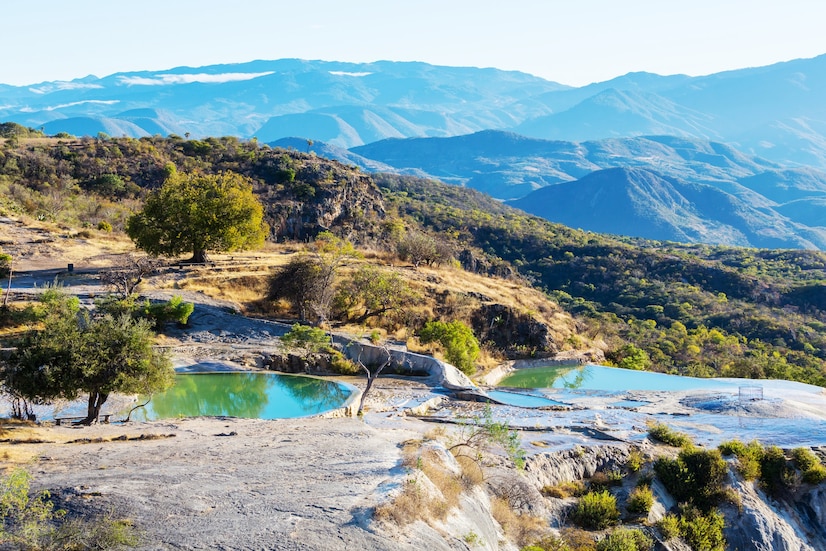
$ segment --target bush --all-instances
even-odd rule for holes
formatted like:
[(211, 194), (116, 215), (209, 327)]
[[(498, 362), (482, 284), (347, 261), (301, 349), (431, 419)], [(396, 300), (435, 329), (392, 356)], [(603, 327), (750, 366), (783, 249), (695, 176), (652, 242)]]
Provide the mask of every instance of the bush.
[(642, 515), (647, 515), (654, 503), (654, 497), (651, 488), (647, 486), (639, 486), (632, 491), (629, 496), (627, 502), (627, 508), (629, 512)]
[(175, 295), (168, 302), (162, 303), (150, 303), (147, 301), (144, 305), (143, 313), (145, 317), (151, 320), (155, 328), (159, 329), (168, 323), (174, 322), (182, 325), (186, 325), (190, 316), (194, 310), (194, 303), (184, 302), (181, 296)]
[(571, 551), (572, 549), (563, 539), (556, 536), (549, 535), (531, 545), (522, 548), (520, 551)]
[(683, 513), (680, 519), (680, 534), (688, 545), (695, 551), (724, 551), (726, 542), (722, 532), (725, 525), (723, 516), (716, 510), (703, 515), (696, 509), (688, 507)]
[(616, 498), (607, 491), (590, 492), (581, 497), (573, 514), (573, 521), (578, 525), (584, 528), (600, 530), (616, 524), (619, 521), (620, 513), (617, 507)]
[(808, 448), (799, 447), (792, 450), (791, 455), (794, 462), (798, 469), (802, 471), (806, 471), (817, 465), (820, 465), (820, 461), (816, 455)]
[(134, 546), (138, 544), (138, 534), (130, 521), (106, 516), (87, 518), (66, 519), (64, 510), (55, 509), (49, 493), (44, 491), (33, 496), (29, 495), (31, 475), (20, 468), (0, 479), (0, 544), (9, 544), (8, 549), (109, 549), (124, 546)]
[(107, 221), (103, 220), (98, 223), (97, 228), (100, 231), (111, 233), (113, 230), (112, 224)]
[(630, 451), (628, 458), (626, 462), (626, 466), (630, 472), (636, 472), (640, 471), (646, 462), (645, 458), (641, 451), (635, 448)]
[(650, 551), (653, 547), (653, 540), (641, 530), (637, 529), (620, 529), (613, 532), (597, 543), (596, 547), (596, 551)]
[(344, 356), (340, 351), (334, 349), (330, 351), (331, 355), (331, 370), (336, 373), (343, 375), (357, 375), (362, 372), (358, 365)]
[(474, 374), (476, 370), (475, 362), (480, 352), (479, 344), (471, 329), (460, 321), (445, 322), (437, 321), (427, 322), (419, 334), (420, 341), (424, 344), (439, 342), (445, 349), (445, 359), (468, 375)]
[(661, 423), (656, 423), (649, 426), (648, 433), (650, 437), (656, 440), (675, 447), (684, 447), (691, 446), (692, 442), (689, 436), (684, 433), (676, 432), (666, 425)]
[(727, 465), (718, 450), (683, 449), (677, 459), (659, 458), (654, 465), (655, 472), (671, 495), (679, 502), (691, 502), (702, 510), (707, 511), (717, 504), (721, 498), (723, 490), (723, 482), (727, 474)]
[(776, 446), (766, 448), (760, 462), (761, 471), (760, 480), (763, 487), (770, 495), (776, 496), (792, 482), (794, 478), (794, 471), (789, 464), (782, 449)]
[(722, 454), (727, 456), (734, 455), (738, 458), (737, 470), (745, 480), (755, 480), (759, 478), (761, 473), (760, 463), (764, 452), (763, 447), (758, 441), (754, 440), (747, 444), (737, 440), (734, 440), (721, 443), (718, 448)]
[(621, 471), (598, 471), (589, 479), (589, 489), (595, 492), (605, 490), (609, 488), (622, 485), (623, 477)]
[(802, 478), (803, 482), (810, 484), (819, 484), (826, 481), (826, 468), (821, 464), (817, 464), (803, 472)]
[(680, 519), (675, 515), (671, 514), (667, 514), (656, 523), (665, 541), (669, 540), (680, 536)]
[(291, 349), (301, 349), (308, 354), (319, 352), (330, 345), (330, 336), (321, 328), (298, 324), (294, 324), (291, 328), (281, 339), (286, 346)]

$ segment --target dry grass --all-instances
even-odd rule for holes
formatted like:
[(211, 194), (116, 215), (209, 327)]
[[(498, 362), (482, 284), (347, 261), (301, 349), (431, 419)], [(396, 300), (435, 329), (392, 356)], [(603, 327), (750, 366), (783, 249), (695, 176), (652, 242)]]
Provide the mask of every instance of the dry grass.
[(541, 540), (549, 532), (549, 526), (545, 520), (539, 517), (528, 514), (523, 514), (519, 515), (514, 512), (506, 500), (501, 498), (493, 498), (491, 501), (491, 512), (493, 517), (500, 525), (503, 529), (507, 538), (521, 548)]
[(445, 519), (449, 511), (459, 505), (459, 498), (465, 486), (462, 476), (444, 464), (442, 454), (435, 448), (422, 446), (423, 440), (410, 440), (402, 444), (402, 465), (411, 470), (411, 475), (405, 482), (401, 490), (392, 501), (378, 506), (375, 511), (375, 518), (392, 522), (399, 525), (403, 525), (419, 520), (429, 522)]
[(580, 496), (587, 492), (587, 488), (584, 482), (577, 480), (578, 481), (565, 482), (552, 486), (546, 486), (541, 489), (542, 494), (547, 495), (545, 496), (561, 499), (565, 499), (569, 497), (573, 497)]

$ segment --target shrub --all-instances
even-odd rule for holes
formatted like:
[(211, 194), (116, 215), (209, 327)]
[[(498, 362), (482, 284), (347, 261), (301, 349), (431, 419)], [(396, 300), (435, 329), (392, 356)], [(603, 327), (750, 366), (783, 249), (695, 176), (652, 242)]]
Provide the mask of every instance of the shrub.
[(144, 306), (143, 313), (146, 317), (152, 321), (155, 328), (159, 329), (168, 323), (176, 322), (181, 325), (186, 325), (190, 316), (194, 310), (194, 303), (184, 302), (181, 296), (175, 295), (168, 302), (162, 303), (150, 303), (147, 301)]
[(629, 512), (642, 515), (648, 514), (654, 502), (654, 497), (651, 488), (647, 486), (640, 486), (631, 491), (627, 501), (627, 508)]
[(826, 481), (826, 468), (821, 464), (817, 464), (803, 472), (802, 479), (805, 482), (809, 484), (819, 484)]
[(641, 530), (637, 529), (620, 529), (613, 532), (597, 543), (596, 547), (596, 551), (650, 551), (653, 547), (653, 540)]
[(545, 520), (539, 517), (528, 514), (523, 514), (519, 515), (515, 513), (506, 500), (499, 498), (493, 498), (491, 501), (491, 513), (494, 518), (500, 525), (509, 539), (514, 542), (521, 548), (532, 543), (538, 541), (546, 530), (547, 524)]
[(419, 334), (420, 341), (424, 344), (438, 342), (444, 347), (446, 360), (466, 374), (471, 375), (476, 371), (475, 363), (480, 353), (480, 349), (478, 341), (469, 327), (460, 321), (445, 322), (437, 321), (427, 322)]
[(656, 523), (665, 541), (678, 537), (680, 534), (680, 518), (672, 514), (667, 514)]
[(703, 515), (696, 508), (686, 508), (680, 519), (680, 534), (688, 545), (695, 551), (725, 551), (725, 539), (723, 535), (723, 529), (725, 525), (723, 516), (716, 510)]
[(689, 436), (684, 433), (674, 431), (666, 425), (661, 423), (656, 423), (649, 426), (648, 433), (651, 438), (669, 445), (677, 447), (684, 447), (691, 446), (692, 442)]
[(520, 551), (572, 551), (572, 548), (563, 539), (553, 535), (549, 535), (531, 545), (522, 548)]
[(589, 489), (595, 492), (605, 490), (611, 487), (622, 485), (622, 473), (619, 471), (598, 471), (589, 479)]
[(755, 480), (759, 478), (761, 472), (760, 463), (764, 452), (763, 447), (758, 441), (754, 440), (746, 444), (738, 440), (732, 440), (721, 444), (717, 447), (723, 455), (735, 455), (738, 459), (737, 471), (747, 480)]
[(630, 451), (628, 458), (626, 462), (626, 466), (630, 472), (639, 472), (646, 463), (645, 458), (641, 451), (635, 448)]
[(745, 453), (746, 445), (742, 441), (735, 439), (736, 440), (727, 441), (720, 444), (718, 448), (723, 456), (729, 456), (733, 455), (737, 457), (741, 457)]
[(770, 494), (774, 496), (778, 495), (783, 489), (791, 483), (794, 477), (794, 471), (790, 466), (787, 461), (783, 450), (776, 446), (766, 448), (760, 462), (761, 473), (760, 478), (761, 483), (766, 491)]
[(107, 221), (103, 220), (98, 223), (97, 228), (100, 231), (111, 233), (113, 230), (112, 224)]
[(115, 519), (110, 516), (102, 516), (87, 518), (66, 519), (64, 510), (55, 509), (48, 492), (41, 492), (31, 497), (29, 491), (31, 476), (21, 468), (0, 479), (0, 544), (9, 544), (8, 549), (109, 549), (124, 546), (134, 546), (138, 544), (138, 534), (131, 522), (123, 519)]
[(671, 495), (680, 502), (690, 501), (704, 511), (709, 510), (719, 502), (723, 489), (723, 482), (727, 473), (727, 465), (718, 450), (683, 449), (676, 459), (661, 458), (656, 461), (654, 467), (657, 475)]
[(820, 465), (820, 461), (816, 455), (808, 448), (799, 447), (792, 450), (791, 453), (792, 459), (797, 467), (802, 471), (807, 471), (816, 465)]
[(362, 370), (352, 361), (347, 358), (339, 350), (330, 349), (331, 361), (330, 367), (333, 372), (344, 375), (358, 375)]
[(615, 496), (606, 491), (599, 492), (590, 492), (581, 497), (573, 514), (573, 519), (575, 523), (584, 528), (601, 530), (617, 523), (620, 517), (620, 513), (617, 507)]

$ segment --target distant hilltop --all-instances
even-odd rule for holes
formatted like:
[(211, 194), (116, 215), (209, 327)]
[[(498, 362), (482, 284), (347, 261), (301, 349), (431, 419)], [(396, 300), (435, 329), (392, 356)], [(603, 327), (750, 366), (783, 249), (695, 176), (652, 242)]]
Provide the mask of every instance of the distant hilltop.
[(737, 70), (702, 77), (674, 76), (634, 73), (576, 89), (520, 72), (437, 66), (414, 62), (345, 63), (289, 59), (153, 71), (118, 73), (102, 78), (91, 76), (67, 82), (46, 82), (26, 87), (0, 86), (0, 121), (12, 121), (53, 134), (131, 136), (180, 134), (196, 137), (228, 135), (268, 142), (294, 136), (349, 148), (389, 138), (450, 137), (489, 129), (508, 130), (530, 137), (575, 141), (646, 135), (669, 135), (719, 141), (779, 163), (826, 167), (826, 55), (756, 68)]

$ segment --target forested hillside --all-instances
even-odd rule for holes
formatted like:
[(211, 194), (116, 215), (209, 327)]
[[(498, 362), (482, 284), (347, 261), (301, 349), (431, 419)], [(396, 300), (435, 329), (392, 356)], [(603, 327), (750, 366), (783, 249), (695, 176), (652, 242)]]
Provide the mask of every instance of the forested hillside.
[(276, 149), (232, 138), (187, 139), (174, 136), (164, 138), (11, 139), (0, 145), (0, 186), (3, 212), (18, 212), (72, 226), (96, 227), (104, 221), (118, 230), (131, 210), (138, 207), (146, 190), (157, 187), (171, 170), (210, 173), (233, 171), (248, 177), (265, 204), (272, 241), (306, 240), (326, 228), (355, 242), (390, 251), (398, 246), (398, 229), (425, 234), (466, 269), (499, 277), (524, 277), (580, 319), (580, 333), (604, 345), (608, 358), (618, 365), (697, 375), (789, 378), (826, 386), (826, 254), (821, 252), (745, 249), (612, 238), (571, 229), (519, 212), (475, 191), (421, 179), (391, 175), (366, 176), (354, 168), (294, 150)]

